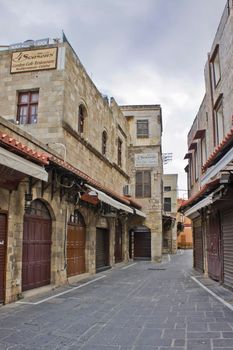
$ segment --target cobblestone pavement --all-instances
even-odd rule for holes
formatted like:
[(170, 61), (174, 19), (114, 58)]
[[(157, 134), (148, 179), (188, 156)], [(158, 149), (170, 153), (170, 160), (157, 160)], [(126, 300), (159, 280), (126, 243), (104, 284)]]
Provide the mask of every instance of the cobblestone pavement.
[[(52, 293), (61, 294), (56, 297), (48, 293), (42, 297), (22, 301), (35, 304), (24, 304), (16, 303), (0, 307), (0, 349), (35, 350), (39, 349), (50, 350), (62, 349), (67, 350), (160, 350), (226, 350), (233, 349), (233, 312), (205, 290), (194, 280), (190, 274), (195, 274), (197, 279), (201, 277), (191, 269), (192, 252), (188, 251), (171, 257), (170, 261), (159, 264), (147, 262), (139, 262), (135, 264), (121, 265), (111, 270), (97, 275), (91, 279), (83, 286), (84, 282), (57, 290)], [(228, 291), (228, 301), (233, 300), (233, 294)], [(218, 293), (221, 288), (217, 287)]]

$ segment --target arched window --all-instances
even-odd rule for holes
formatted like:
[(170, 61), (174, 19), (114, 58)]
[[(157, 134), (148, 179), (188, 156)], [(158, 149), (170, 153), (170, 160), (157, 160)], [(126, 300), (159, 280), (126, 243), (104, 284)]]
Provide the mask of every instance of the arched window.
[(87, 114), (86, 111), (85, 107), (82, 105), (79, 106), (78, 119), (78, 131), (79, 133), (83, 133), (84, 131), (84, 121)]
[(83, 217), (81, 213), (77, 210), (75, 210), (74, 213), (71, 214), (69, 220), (69, 224), (75, 224), (80, 226), (85, 227), (85, 222)]
[(51, 217), (48, 209), (44, 203), (41, 200), (37, 199), (36, 199), (31, 202), (30, 211), (30, 213), (27, 213), (27, 215), (40, 217), (46, 219), (51, 219)]
[(106, 155), (107, 149), (107, 132), (105, 131), (103, 131), (102, 136), (102, 154), (105, 155)]

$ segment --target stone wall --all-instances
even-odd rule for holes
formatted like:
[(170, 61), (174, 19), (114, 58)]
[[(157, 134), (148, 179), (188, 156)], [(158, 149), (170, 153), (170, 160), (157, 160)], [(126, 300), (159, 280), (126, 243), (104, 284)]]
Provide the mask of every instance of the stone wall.
[[(138, 225), (142, 224), (148, 227), (151, 231), (151, 255), (153, 261), (160, 261), (162, 252), (162, 175), (163, 169), (162, 165), (161, 144), (162, 123), (161, 110), (160, 106), (156, 105), (131, 106), (121, 106), (121, 108), (128, 121), (130, 129), (130, 144), (128, 157), (129, 161), (130, 189), (132, 197), (135, 197), (135, 190), (136, 170), (147, 170), (151, 171), (151, 198), (137, 198), (137, 200), (142, 206), (142, 210), (146, 215), (146, 219), (132, 219), (131, 228)], [(135, 167), (135, 154), (155, 154), (156, 165), (150, 166), (145, 166)], [(149, 123), (149, 134), (147, 138), (137, 138), (137, 132), (136, 128), (137, 120), (141, 119), (148, 119)]]

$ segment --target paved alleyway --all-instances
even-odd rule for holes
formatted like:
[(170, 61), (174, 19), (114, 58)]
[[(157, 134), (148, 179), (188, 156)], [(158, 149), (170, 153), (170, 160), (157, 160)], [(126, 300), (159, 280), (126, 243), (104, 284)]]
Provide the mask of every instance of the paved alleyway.
[(52, 294), (29, 300), (32, 304), (23, 304), (15, 303), (0, 308), (0, 349), (29, 350), (40, 349), (53, 350), (57, 349), (74, 350), (78, 349), (87, 350), (167, 350), (171, 349), (182, 350), (226, 350), (233, 349), (233, 312), (206, 291), (189, 275), (193, 272), (191, 268), (191, 252), (186, 252), (182, 255), (173, 256), (169, 262), (158, 265), (147, 262), (139, 262), (135, 264), (123, 265), (94, 277), (92, 282), (80, 288), (72, 289), (74, 285), (52, 292), (60, 295), (54, 298), (49, 298)]

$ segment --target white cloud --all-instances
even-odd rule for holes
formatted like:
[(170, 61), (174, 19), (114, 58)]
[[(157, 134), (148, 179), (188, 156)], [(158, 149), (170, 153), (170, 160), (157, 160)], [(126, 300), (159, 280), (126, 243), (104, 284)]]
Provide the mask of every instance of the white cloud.
[(63, 29), (94, 82), (102, 92), (107, 93), (115, 97), (119, 104), (137, 104), (144, 103), (161, 105), (163, 112), (163, 152), (173, 152), (173, 161), (165, 168), (172, 172), (179, 172), (179, 187), (186, 187), (185, 175), (183, 171), (185, 164), (183, 157), (186, 152), (186, 135), (197, 112), (204, 93), (204, 79), (203, 74), (204, 64), (220, 19), (226, 0), (102, 0), (30, 0), (0, 0), (0, 45), (13, 43), (31, 39), (37, 39), (45, 37), (58, 37)]

